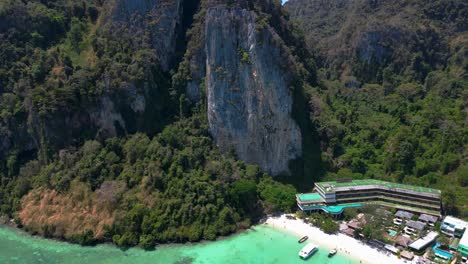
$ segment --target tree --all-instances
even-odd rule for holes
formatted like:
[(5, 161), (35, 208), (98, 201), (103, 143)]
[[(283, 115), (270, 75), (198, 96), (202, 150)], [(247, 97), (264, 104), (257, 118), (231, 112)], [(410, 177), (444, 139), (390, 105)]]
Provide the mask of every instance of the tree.
[(435, 258), (435, 254), (433, 248), (431, 247), (429, 247), (426, 252), (428, 253), (426, 254), (430, 257), (429, 258), (433, 259)]
[(355, 229), (353, 232), (354, 239), (355, 238), (359, 238), (360, 234), (362, 231), (362, 229)]
[(290, 212), (295, 203), (295, 196), (296, 192), (295, 188), (291, 185), (285, 185), (281, 183), (274, 181), (271, 177), (265, 176), (260, 181), (258, 185), (258, 189), (260, 196), (265, 203), (272, 208), (273, 212), (274, 211)]
[(82, 233), (83, 234), (78, 234), (72, 235), (71, 239), (70, 240), (81, 245), (91, 245), (95, 243), (96, 242), (94, 236), (94, 234), (92, 230), (87, 230)]
[(385, 163), (386, 167), (389, 172), (393, 172), (398, 170), (402, 170), (406, 173), (411, 173), (414, 165), (414, 155), (415, 145), (413, 142), (410, 129), (406, 127), (401, 127), (398, 131), (393, 137), (388, 140), (385, 154), (386, 158)]
[(68, 33), (68, 40), (70, 45), (73, 49), (75, 52), (79, 52), (80, 48), (80, 44), (82, 40), (83, 36), (84, 33), (86, 29), (86, 25), (77, 18), (73, 17), (71, 21), (71, 24), (70, 29)]
[(444, 207), (445, 210), (447, 214), (456, 215), (458, 211), (458, 209), (456, 205), (457, 203), (457, 197), (454, 192), (453, 189), (447, 189), (442, 192), (442, 199)]
[(445, 234), (441, 234), (437, 239), (437, 242), (444, 248), (448, 248), (450, 241)]
[(458, 180), (459, 184), (463, 187), (467, 187), (468, 185), (468, 165), (465, 165), (463, 166), (457, 170)]
[(365, 238), (369, 239), (373, 238), (374, 231), (372, 227), (369, 225), (364, 225), (363, 229), (362, 227), (362, 232)]
[(356, 217), (358, 213), (358, 210), (355, 208), (346, 208), (348, 209), (344, 210), (344, 218), (347, 222), (348, 221)]
[(331, 219), (327, 218), (323, 223), (321, 226), (322, 230), (326, 233), (334, 233), (338, 231), (339, 229), (339, 225)]
[(229, 193), (231, 198), (234, 202), (237, 205), (243, 208), (249, 208), (249, 205), (255, 204), (257, 189), (256, 183), (254, 181), (241, 179), (241, 180), (234, 182), (231, 187)]
[(330, 215), (318, 213), (316, 214), (311, 215), (312, 221), (312, 223), (316, 225), (318, 227), (323, 231), (327, 233), (334, 233), (338, 231), (339, 229), (339, 225), (332, 219)]

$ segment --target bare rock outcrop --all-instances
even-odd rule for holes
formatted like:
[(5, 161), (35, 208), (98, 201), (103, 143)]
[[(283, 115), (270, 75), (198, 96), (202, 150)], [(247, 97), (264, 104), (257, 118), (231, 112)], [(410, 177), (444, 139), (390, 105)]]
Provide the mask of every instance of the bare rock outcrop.
[(205, 20), (206, 81), (208, 108), (208, 115), (210, 130), (218, 146), (225, 152), (234, 150), (238, 158), (247, 162), (257, 164), (270, 173), (276, 175), (288, 171), (288, 163), (301, 155), (301, 135), (299, 127), (291, 117), (293, 102), (291, 84), (291, 78), (286, 66), (288, 61), (283, 61), (285, 51), (278, 42), (279, 36), (268, 26), (259, 27), (256, 22), (256, 16), (254, 12), (239, 8), (216, 7), (208, 9)]

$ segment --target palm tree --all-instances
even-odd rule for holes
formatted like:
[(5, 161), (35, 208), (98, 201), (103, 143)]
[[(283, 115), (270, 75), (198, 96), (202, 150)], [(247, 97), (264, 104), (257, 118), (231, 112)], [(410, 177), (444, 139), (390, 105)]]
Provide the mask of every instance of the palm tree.
[(437, 238), (437, 243), (439, 243), (442, 247), (443, 248), (448, 248), (450, 242), (449, 238), (445, 237), (447, 236), (443, 234), (440, 234), (442, 235)]
[(429, 247), (427, 251), (427, 258), (432, 259), (434, 258), (435, 254), (432, 247)]

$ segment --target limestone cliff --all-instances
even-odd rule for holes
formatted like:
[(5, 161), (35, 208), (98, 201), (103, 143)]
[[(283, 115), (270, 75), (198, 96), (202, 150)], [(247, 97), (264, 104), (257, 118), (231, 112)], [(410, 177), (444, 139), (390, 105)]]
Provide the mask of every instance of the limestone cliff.
[(286, 61), (282, 60), (284, 51), (277, 41), (278, 37), (270, 26), (257, 27), (255, 12), (239, 8), (216, 7), (208, 9), (205, 20), (206, 80), (209, 125), (211, 133), (221, 150), (225, 152), (233, 150), (241, 160), (259, 165), (273, 175), (288, 171), (288, 163), (301, 155), (301, 134), (299, 128), (291, 116), (293, 103), (292, 92), (289, 88), (291, 77), (285, 67)]

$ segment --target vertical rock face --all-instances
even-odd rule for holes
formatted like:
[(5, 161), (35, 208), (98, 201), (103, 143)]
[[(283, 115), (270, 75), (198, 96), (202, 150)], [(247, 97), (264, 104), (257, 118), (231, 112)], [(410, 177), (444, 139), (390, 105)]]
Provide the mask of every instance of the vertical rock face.
[(291, 90), (289, 89), (290, 77), (285, 67), (286, 62), (281, 61), (283, 50), (276, 45), (273, 30), (267, 26), (259, 29), (256, 24), (256, 16), (253, 12), (238, 8), (215, 7), (208, 10), (206, 16), (205, 32), (206, 58), (206, 82), (208, 102), (208, 116), (211, 133), (221, 150), (226, 152), (233, 150), (241, 160), (259, 165), (273, 175), (288, 171), (288, 165), (289, 161), (301, 155), (301, 135), (299, 127), (291, 117), (293, 100)]

